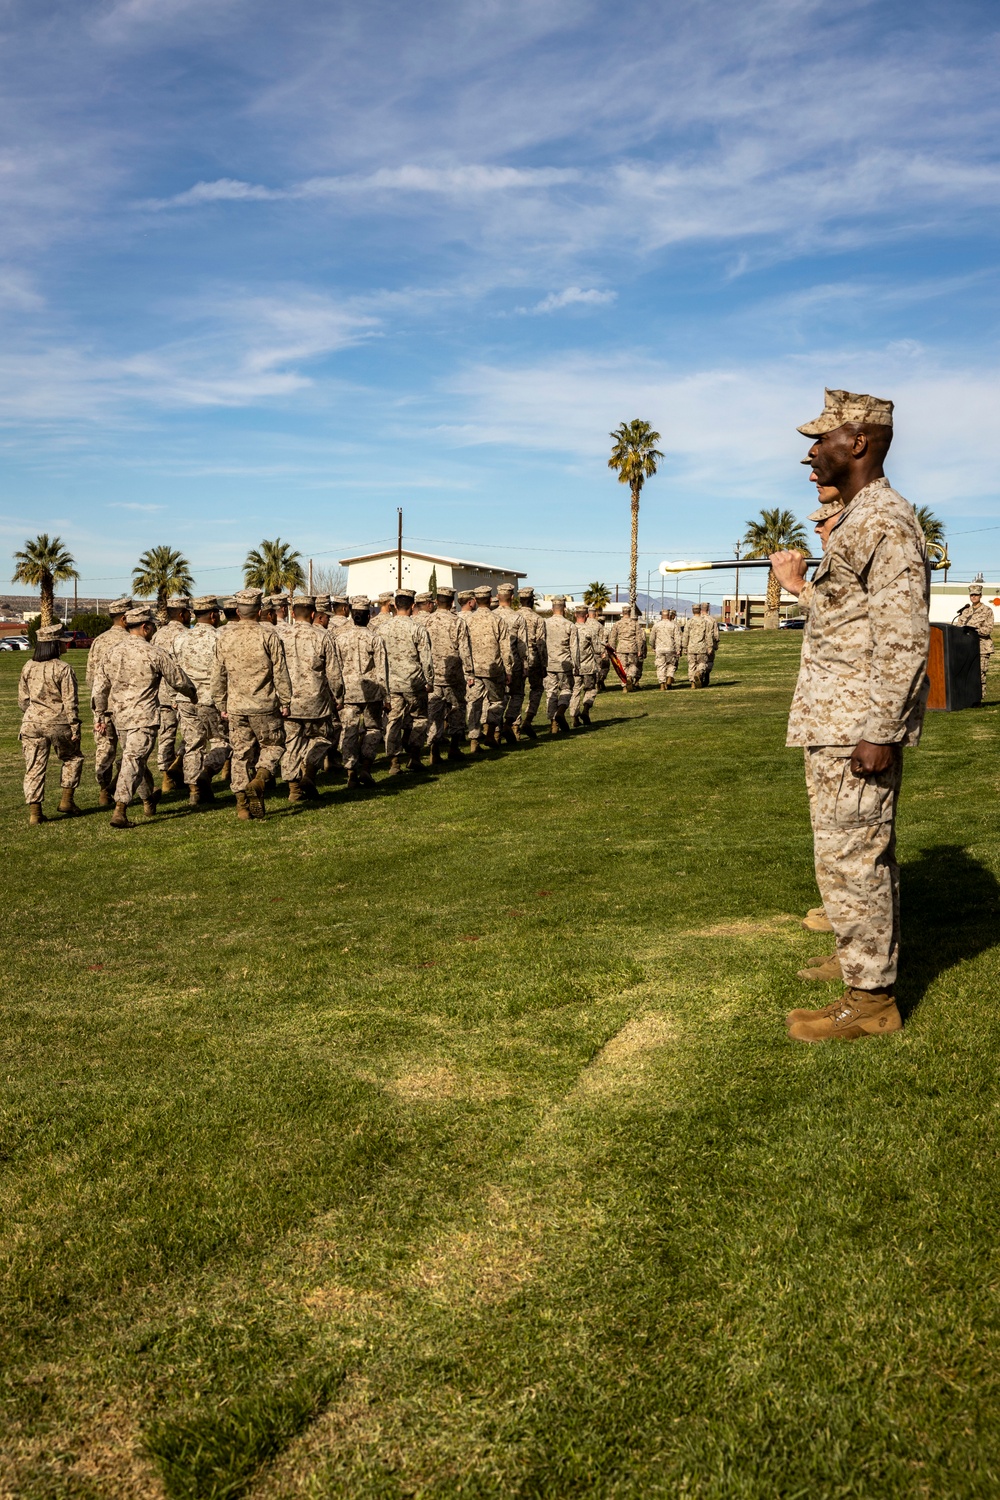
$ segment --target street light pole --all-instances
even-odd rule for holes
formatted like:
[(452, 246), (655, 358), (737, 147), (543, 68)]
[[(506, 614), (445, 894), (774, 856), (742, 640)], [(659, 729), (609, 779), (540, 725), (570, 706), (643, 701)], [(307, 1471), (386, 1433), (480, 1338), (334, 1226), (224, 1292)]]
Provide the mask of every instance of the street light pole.
[(737, 562), (737, 566), (735, 572), (735, 611), (736, 618), (735, 623), (738, 624), (740, 619), (739, 571), (739, 563), (741, 555), (741, 544), (738, 540), (734, 547)]

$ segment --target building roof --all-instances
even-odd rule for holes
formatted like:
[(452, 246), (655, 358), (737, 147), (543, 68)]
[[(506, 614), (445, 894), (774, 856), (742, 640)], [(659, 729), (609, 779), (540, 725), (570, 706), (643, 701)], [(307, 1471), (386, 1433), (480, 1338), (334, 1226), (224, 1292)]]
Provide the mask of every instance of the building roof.
[[(490, 564), (419, 552), (404, 546), (402, 550), (404, 557), (452, 566), (489, 572), (503, 573), (519, 578), (526, 576), (524, 572), (494, 563)], [(338, 560), (341, 567), (364, 562), (396, 557), (398, 548), (391, 548), (372, 553)]]

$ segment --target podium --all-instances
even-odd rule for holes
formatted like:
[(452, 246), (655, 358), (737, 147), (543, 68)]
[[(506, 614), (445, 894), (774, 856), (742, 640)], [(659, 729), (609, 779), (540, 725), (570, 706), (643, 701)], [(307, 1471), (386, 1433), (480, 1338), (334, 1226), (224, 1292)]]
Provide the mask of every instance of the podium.
[(980, 705), (982, 699), (979, 640), (977, 632), (952, 625), (932, 624), (930, 628), (930, 641), (927, 673), (930, 685), (927, 710), (955, 711)]

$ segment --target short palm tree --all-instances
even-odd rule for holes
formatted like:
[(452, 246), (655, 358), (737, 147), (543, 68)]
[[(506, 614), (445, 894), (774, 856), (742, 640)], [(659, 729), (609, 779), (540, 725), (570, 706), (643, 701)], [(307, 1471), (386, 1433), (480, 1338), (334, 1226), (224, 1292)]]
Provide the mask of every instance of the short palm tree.
[(181, 553), (165, 545), (149, 548), (141, 555), (138, 565), (133, 571), (133, 593), (140, 597), (156, 596), (157, 616), (162, 624), (167, 619), (167, 600), (171, 595), (191, 593), (193, 581), (189, 563)]
[(584, 601), (588, 606), (593, 605), (602, 610), (608, 603), (610, 599), (610, 589), (606, 584), (596, 581), (588, 585), (583, 594)]
[(50, 538), (47, 534), (41, 534), (33, 540), (26, 541), (24, 548), (14, 553), (15, 568), (11, 579), (40, 589), (40, 623), (43, 628), (52, 624), (54, 611), (54, 583), (79, 577), (73, 557), (63, 546), (59, 537)]
[(945, 540), (945, 524), (935, 516), (928, 506), (924, 505), (915, 508), (916, 518), (923, 531), (927, 544), (943, 544)]
[(617, 471), (619, 483), (629, 485), (631, 492), (631, 536), (629, 593), (632, 611), (637, 611), (637, 575), (639, 496), (645, 480), (657, 472), (658, 460), (664, 456), (655, 446), (661, 435), (652, 429), (648, 422), (637, 419), (623, 424), (610, 434), (614, 443), (607, 467)]
[(244, 579), (247, 587), (261, 588), (265, 593), (292, 592), (302, 588), (305, 582), (305, 574), (299, 560), (301, 555), (278, 537), (272, 541), (262, 540), (258, 548), (249, 551), (243, 566)]
[[(761, 510), (761, 519), (748, 521), (744, 541), (748, 548), (746, 558), (762, 558), (781, 550), (800, 550), (808, 556), (808, 542), (804, 528), (790, 511), (775, 508)], [(780, 604), (780, 586), (773, 570), (769, 570), (765, 606), (764, 629), (777, 629)]]

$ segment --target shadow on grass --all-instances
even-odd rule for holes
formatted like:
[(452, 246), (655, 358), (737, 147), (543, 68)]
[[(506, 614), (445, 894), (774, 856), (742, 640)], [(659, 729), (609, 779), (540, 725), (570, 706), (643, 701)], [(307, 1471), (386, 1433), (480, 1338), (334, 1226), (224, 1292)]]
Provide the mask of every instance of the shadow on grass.
[(966, 958), (971, 958), (1000, 944), (1000, 885), (993, 873), (961, 846), (946, 844), (920, 850), (919, 857), (901, 866), (901, 946), (904, 962), (897, 998), (904, 1020), (915, 1011), (929, 987), (938, 976)]

